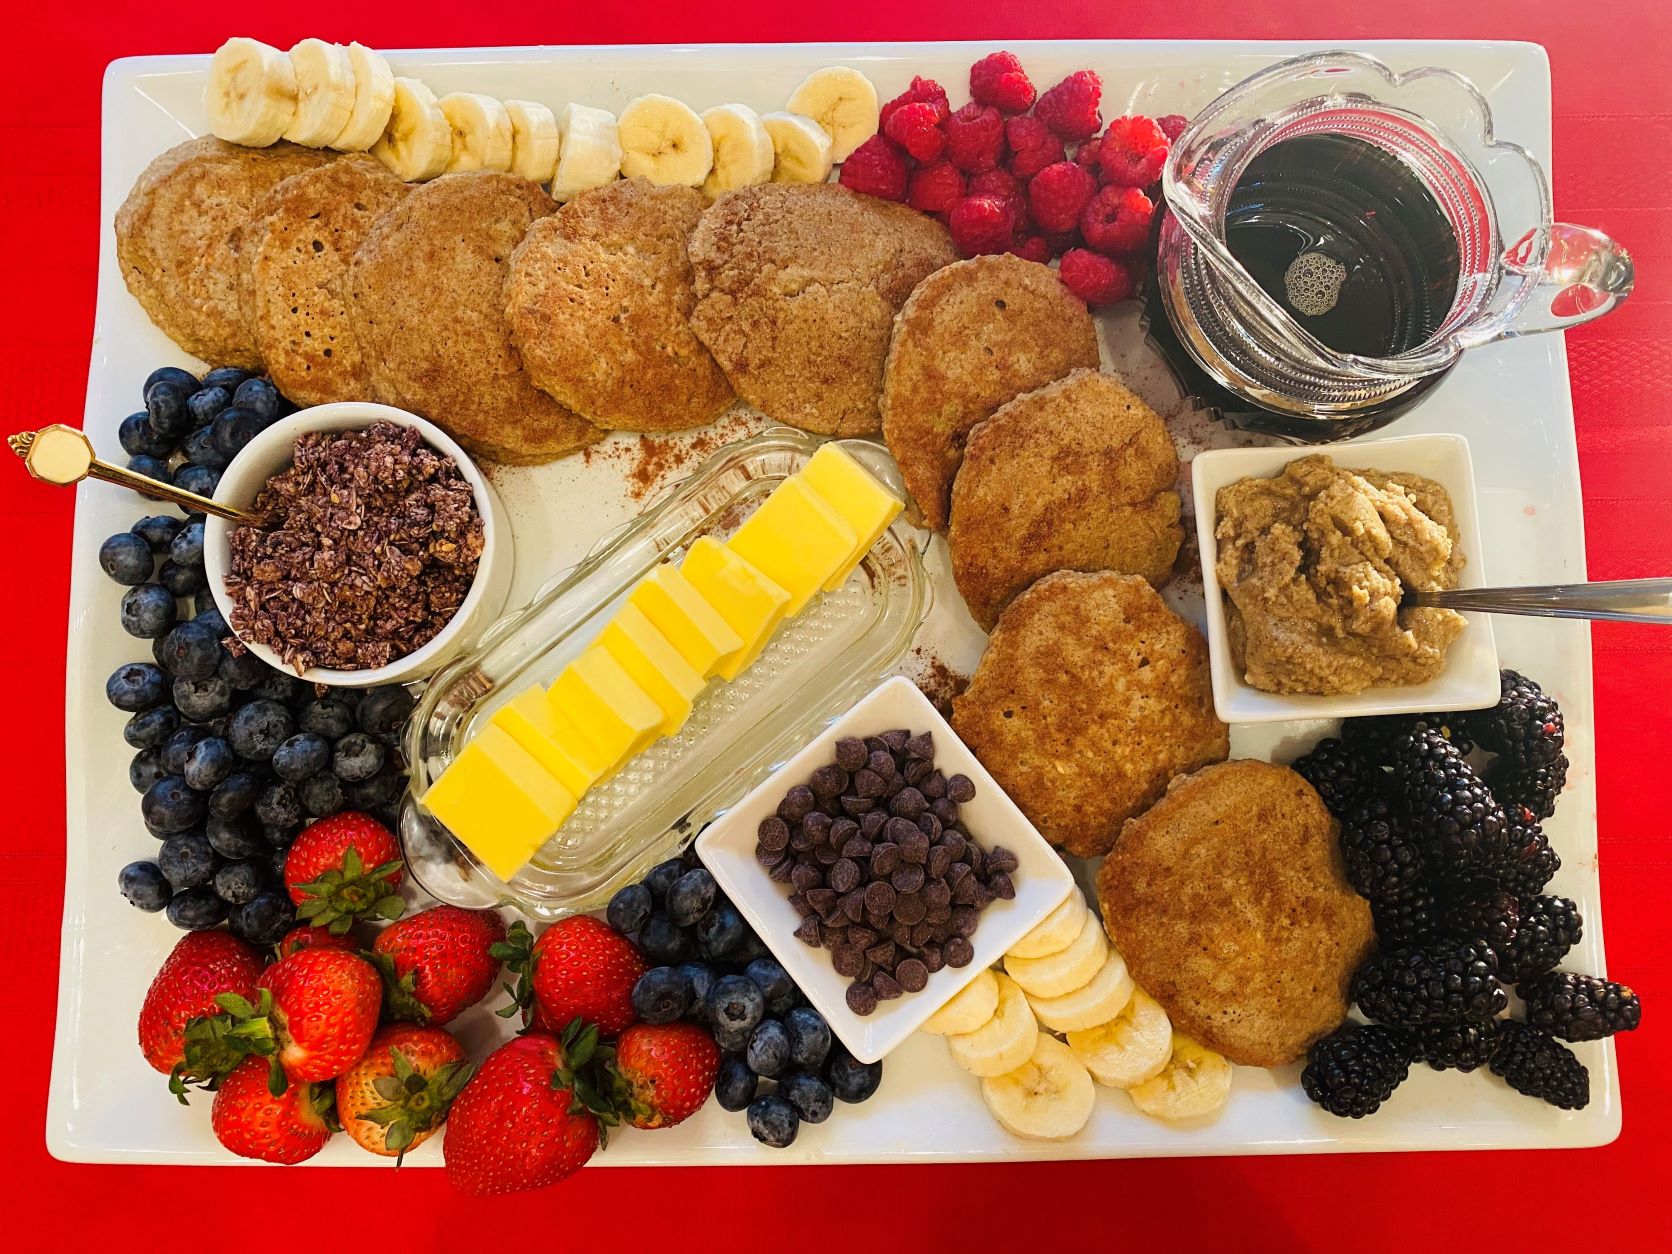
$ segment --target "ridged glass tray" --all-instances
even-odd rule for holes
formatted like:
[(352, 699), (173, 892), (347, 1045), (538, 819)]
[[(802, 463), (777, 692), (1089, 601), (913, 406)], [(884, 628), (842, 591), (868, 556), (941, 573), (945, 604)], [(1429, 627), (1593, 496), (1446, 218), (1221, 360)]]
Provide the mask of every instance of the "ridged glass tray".
[[(878, 682), (903, 655), (929, 609), (931, 593), (921, 560), (927, 534), (898, 519), (841, 587), (820, 596), (780, 628), (762, 655), (732, 682), (711, 681), (679, 734), (658, 741), (586, 794), (575, 813), (509, 883), (496, 878), (459, 840), (415, 801), (498, 707), (532, 683), (547, 684), (590, 643), (636, 584), (662, 559), (679, 560), (688, 545), (703, 534), (725, 539), (773, 488), (805, 465), (822, 441), (790, 428), (774, 428), (722, 450), (662, 499), (490, 629), (476, 649), (439, 672), (428, 686), (411, 724), (412, 789), (402, 809), (401, 835), (409, 868), (422, 887), (443, 901), (470, 907), (509, 905), (540, 920), (594, 908), (672, 852)], [(879, 445), (851, 439), (841, 445), (902, 496), (898, 468)]]

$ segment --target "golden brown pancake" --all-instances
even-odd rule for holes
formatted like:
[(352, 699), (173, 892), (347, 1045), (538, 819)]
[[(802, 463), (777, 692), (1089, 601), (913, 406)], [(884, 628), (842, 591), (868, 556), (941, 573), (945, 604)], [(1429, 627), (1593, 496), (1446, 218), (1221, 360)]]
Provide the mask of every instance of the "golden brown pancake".
[(905, 206), (859, 194), (835, 184), (766, 184), (724, 194), (704, 214), (689, 243), (698, 299), (689, 322), (726, 374), (737, 395), (775, 419), (824, 435), (854, 436), (878, 432), (883, 368), (895, 313), (922, 278), (956, 258), (946, 231), (938, 222)]
[(950, 492), (970, 430), (1012, 399), (1081, 368), (1096, 369), (1100, 361), (1095, 328), (1088, 311), (1047, 266), (1006, 254), (974, 257), (940, 269), (920, 283), (897, 317), (884, 372), (882, 406), (884, 437), (929, 525), (939, 531), (947, 526)]
[(537, 185), (511, 174), (477, 171), (445, 175), (418, 188), (374, 224), (349, 265), (350, 323), (371, 367), (379, 398), (435, 421), (473, 452), (504, 463), (541, 463), (571, 453), (601, 438), (602, 432), (532, 385), (511, 342), (504, 315), (504, 284), (511, 254), (534, 221), (554, 211), (556, 205)]
[(1162, 419), (1115, 376), (1082, 370), (1010, 401), (971, 432), (952, 490), (949, 541), (953, 576), (976, 622), (989, 631), (1006, 603), (1041, 576), (1059, 569), (1137, 574), (1158, 588), (1170, 578), (1182, 539), (1179, 496), (1173, 489), (1178, 471), (1178, 457)]
[(1176, 780), (1165, 796), (1143, 815), (1127, 823), (1098, 873), (1098, 890), (1106, 927), (1136, 981), (1165, 1008), (1177, 1029), (1239, 1064), (1271, 1068), (1293, 1060), (1346, 1017), (1350, 977), (1375, 943), (1370, 908), (1345, 882), (1336, 823), (1310, 784), (1288, 768), (1260, 761), (1239, 760), (1211, 766)]
[(1150, 585), (1138, 576), (1064, 571), (1045, 576), (1016, 598), (1001, 616), (966, 691), (953, 700), (952, 726), (1049, 842), (1083, 858), (1106, 854), (1123, 822), (1153, 804), (1174, 776), (1227, 757), (1228, 729), (1213, 711), (1206, 644), (1197, 629), (1174, 614)]
[(678, 430), (715, 420), (735, 399), (722, 371), (686, 321), (696, 301), (686, 243), (706, 204), (700, 192), (684, 186), (657, 186), (644, 179), (625, 179), (578, 195), (553, 215), (537, 220), (513, 253), (506, 290), (506, 318), (530, 380), (560, 402), (600, 427), (644, 431)]
[(262, 149), (239, 147), (207, 135), (178, 145), (150, 162), (115, 216), (117, 254), (126, 284), (153, 322), (184, 350), (211, 364), (259, 368), (261, 357), (240, 303), (240, 269), (234, 246), (235, 234), (254, 217), (264, 196), (286, 177), (333, 161), (337, 155), (284, 142)]

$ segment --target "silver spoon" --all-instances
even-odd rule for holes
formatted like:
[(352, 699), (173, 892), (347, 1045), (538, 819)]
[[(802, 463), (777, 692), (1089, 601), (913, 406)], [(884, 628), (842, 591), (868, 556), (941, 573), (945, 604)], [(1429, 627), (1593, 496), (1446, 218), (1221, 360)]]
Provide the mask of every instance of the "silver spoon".
[(1672, 625), (1672, 579), (1653, 578), (1557, 585), (1436, 591), (1406, 591), (1401, 598), (1401, 608), (1426, 607), (1515, 615)]

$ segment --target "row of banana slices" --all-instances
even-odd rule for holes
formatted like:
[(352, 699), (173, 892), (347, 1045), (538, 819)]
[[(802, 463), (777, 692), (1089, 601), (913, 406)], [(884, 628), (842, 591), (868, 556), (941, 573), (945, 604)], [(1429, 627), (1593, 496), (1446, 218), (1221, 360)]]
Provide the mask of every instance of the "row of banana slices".
[(924, 1024), (924, 1031), (945, 1036), (954, 1061), (980, 1079), (983, 1099), (999, 1123), (1013, 1134), (1034, 1139), (1065, 1139), (1078, 1133), (1092, 1116), (1096, 1083), (1124, 1090), (1142, 1114), (1169, 1121), (1196, 1118), (1215, 1112), (1229, 1097), (1233, 1070), (1228, 1060), (1175, 1031), (1164, 1009), (1134, 984), (1122, 958), (1109, 946), (1100, 920), (1075, 891), (1004, 956), (1003, 970), (985, 970)]
[(307, 38), (286, 53), (251, 38), (230, 38), (212, 57), (204, 104), (214, 135), (228, 142), (261, 147), (282, 140), (343, 151), (370, 151), (403, 181), (421, 181), (462, 169), (508, 171), (549, 187), (558, 202), (623, 176), (701, 188), (711, 199), (728, 190), (768, 182), (825, 182), (834, 166), (877, 131), (878, 97), (865, 75), (849, 67), (827, 67), (810, 74), (792, 93), (785, 110), (761, 115), (743, 104), (721, 104), (700, 114), (679, 100), (655, 93), (636, 98), (617, 115), (575, 102), (555, 112), (544, 104), (459, 91), (438, 98), (422, 81), (394, 76), (383, 56), (356, 43), (345, 46)]

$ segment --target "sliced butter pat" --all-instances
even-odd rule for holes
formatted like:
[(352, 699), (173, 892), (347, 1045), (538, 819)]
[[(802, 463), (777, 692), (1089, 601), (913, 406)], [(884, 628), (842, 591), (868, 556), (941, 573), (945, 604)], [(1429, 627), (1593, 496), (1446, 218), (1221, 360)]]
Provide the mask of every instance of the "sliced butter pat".
[(688, 579), (745, 642), (742, 650), (722, 665), (719, 674), (727, 680), (733, 679), (757, 658), (787, 614), (791, 595), (739, 554), (707, 535), (691, 544), (681, 569)]
[(490, 724), (476, 734), (424, 795), (422, 804), (502, 880), (509, 881), (569, 816), (577, 805), (577, 797), (552, 775), (505, 730)]
[(551, 692), (547, 691), (543, 695), (555, 726), (554, 739), (561, 750), (579, 764), (594, 784), (612, 773), (621, 762), (581, 727), (572, 714), (553, 700)]
[(801, 478), (794, 476), (784, 481), (752, 514), (727, 544), (730, 548), (791, 594), (787, 614), (798, 614), (812, 597), (828, 583), (853, 553), (858, 543), (854, 529)]
[(573, 719), (583, 733), (612, 759), (611, 771), (656, 740), (663, 718), (662, 709), (636, 684), (617, 660), (596, 644), (569, 664), (548, 691), (548, 703)]
[(835, 510), (856, 534), (857, 544), (849, 558), (825, 584), (825, 590), (833, 590), (842, 584), (902, 509), (903, 503), (854, 458), (833, 442), (821, 446), (798, 476)]
[(716, 674), (743, 649), (743, 639), (677, 568), (663, 562), (632, 591), (627, 602), (640, 609), (650, 621), (675, 647), (691, 666), (706, 679)]
[(571, 746), (575, 737), (564, 732), (541, 687), (534, 685), (521, 692), (492, 716), (490, 724), (502, 729), (579, 799), (596, 781), (605, 767), (598, 764), (599, 753), (585, 745), (578, 751)]
[(617, 660), (630, 676), (661, 708), (664, 716), (660, 731), (665, 737), (676, 734), (690, 715), (694, 701), (705, 685), (705, 679), (667, 638), (652, 623), (639, 607), (630, 603), (622, 606), (598, 638), (600, 644)]

